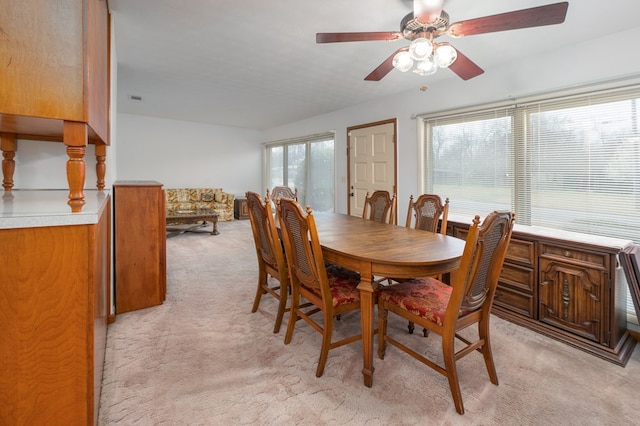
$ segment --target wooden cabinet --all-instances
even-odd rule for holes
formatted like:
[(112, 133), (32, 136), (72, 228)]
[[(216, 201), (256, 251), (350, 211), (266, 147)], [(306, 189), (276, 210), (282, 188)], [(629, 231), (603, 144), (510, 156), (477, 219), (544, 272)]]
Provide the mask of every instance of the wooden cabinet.
[(234, 215), (235, 219), (243, 220), (245, 219), (249, 219), (249, 213), (248, 204), (246, 198), (239, 197), (234, 199)]
[(67, 165), (67, 176), (69, 183), (69, 201), (72, 211), (80, 211), (84, 205), (85, 155), (87, 142), (96, 143), (96, 170), (98, 177), (97, 189), (104, 189), (106, 147), (109, 143), (109, 22), (107, 0), (58, 0), (50, 2), (38, 0), (3, 1), (0, 17), (0, 61), (3, 65), (0, 81), (0, 123), (1, 149), (4, 155), (3, 166), (3, 185), (6, 191), (12, 190), (16, 139), (26, 139), (64, 142), (69, 158)]
[[(530, 231), (525, 227), (520, 227), (513, 234), (496, 291), (493, 313), (503, 318), (559, 340), (619, 365), (625, 365), (634, 349), (636, 342), (626, 328), (626, 302), (627, 286), (623, 271), (618, 262), (618, 255), (631, 241), (620, 240), (559, 231), (546, 234)], [(451, 234), (465, 239), (468, 225), (449, 221)]]
[[(93, 211), (93, 199), (89, 200), (83, 216), (66, 217), (57, 215), (25, 217), (30, 226), (0, 229), (0, 353), (0, 425), (84, 425), (97, 424), (100, 393), (105, 352), (110, 288), (111, 199), (107, 195), (102, 197), (98, 209)], [(64, 225), (42, 225), (37, 221), (55, 221), (60, 216)], [(59, 191), (59, 204), (66, 209), (66, 190)], [(22, 194), (17, 194), (14, 201), (15, 212), (26, 207), (18, 206)], [(15, 216), (2, 217), (0, 212), (0, 226), (5, 218), (10, 224), (19, 219)], [(53, 191), (37, 191), (48, 197)]]
[(166, 264), (165, 197), (162, 184), (154, 181), (118, 181), (113, 184), (114, 214), (115, 305), (117, 314), (162, 304), (166, 294)]
[(607, 310), (602, 307), (607, 302), (609, 283), (608, 276), (610, 257), (604, 253), (574, 249), (574, 247), (541, 243), (540, 257), (539, 300), (539, 320), (543, 322), (576, 334), (603, 345), (609, 345), (607, 329), (608, 319), (606, 315)]

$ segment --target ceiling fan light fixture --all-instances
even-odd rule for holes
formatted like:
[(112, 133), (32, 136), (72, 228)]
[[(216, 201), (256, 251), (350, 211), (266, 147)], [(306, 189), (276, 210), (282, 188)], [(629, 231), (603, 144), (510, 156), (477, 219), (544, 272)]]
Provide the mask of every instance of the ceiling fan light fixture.
[(425, 76), (433, 74), (437, 71), (438, 67), (434, 60), (433, 56), (431, 56), (426, 59), (417, 63), (413, 71), (415, 73), (422, 76)]
[(409, 52), (407, 51), (401, 51), (394, 56), (392, 63), (393, 67), (398, 70), (402, 72), (406, 72), (410, 70), (413, 66), (413, 61)]
[(432, 55), (433, 49), (433, 45), (429, 39), (423, 37), (419, 37), (411, 41), (409, 48), (409, 52), (412, 58), (417, 61), (421, 61), (427, 58)]
[(456, 61), (457, 57), (457, 50), (447, 43), (442, 43), (435, 48), (434, 57), (436, 63), (439, 67), (444, 68), (448, 67)]

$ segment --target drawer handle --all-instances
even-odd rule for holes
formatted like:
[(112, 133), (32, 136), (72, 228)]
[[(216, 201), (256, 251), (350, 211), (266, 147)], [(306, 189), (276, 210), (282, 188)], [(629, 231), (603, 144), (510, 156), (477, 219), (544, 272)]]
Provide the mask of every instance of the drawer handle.
[(570, 251), (566, 250), (567, 251), (564, 251), (563, 255), (568, 258), (571, 258), (572, 257), (572, 253)]

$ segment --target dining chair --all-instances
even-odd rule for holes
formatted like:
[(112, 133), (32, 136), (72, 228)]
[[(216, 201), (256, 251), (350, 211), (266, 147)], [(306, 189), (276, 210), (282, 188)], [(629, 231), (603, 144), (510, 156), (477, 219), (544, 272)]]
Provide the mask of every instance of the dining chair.
[[(411, 227), (431, 232), (438, 232), (438, 226), (440, 223), (440, 233), (446, 236), (449, 205), (449, 200), (447, 197), (443, 205), (440, 195), (435, 194), (421, 194), (414, 202), (413, 195), (411, 195), (409, 203), (406, 224), (407, 229)], [(413, 322), (409, 321), (408, 326), (408, 330), (409, 334), (413, 334), (415, 327)], [(424, 328), (423, 333), (424, 337), (428, 337), (428, 329)], [(441, 280), (441, 275), (435, 278)]]
[(369, 220), (373, 220), (384, 223), (392, 224), (395, 222), (396, 204), (396, 194), (390, 195), (388, 191), (381, 190), (377, 190), (370, 194), (367, 192), (364, 203), (363, 212), (363, 218)]
[(296, 188), (292, 189), (287, 186), (274, 186), (270, 191), (267, 187), (266, 191), (266, 195), (274, 204), (279, 198), (284, 197), (293, 199), (297, 201), (298, 199), (298, 189)]
[[(384, 359), (387, 342), (447, 377), (456, 410), (460, 415), (465, 413), (458, 378), (456, 363), (460, 358), (477, 351), (482, 353), (491, 383), (499, 385), (491, 349), (489, 323), (491, 309), (498, 280), (511, 236), (515, 217), (515, 213), (495, 211), (487, 216), (480, 227), (480, 216), (475, 217), (469, 230), (459, 268), (452, 275), (451, 285), (445, 284), (433, 277), (419, 278), (380, 289), (378, 293), (378, 357)], [(387, 335), (387, 324), (389, 311), (441, 335), (443, 362), (434, 361)], [(477, 323), (477, 339), (471, 340), (458, 334), (459, 331)], [(457, 351), (455, 344), (459, 340), (465, 345)]]
[(414, 202), (413, 195), (410, 196), (406, 223), (406, 227), (411, 227), (432, 232), (438, 232), (438, 226), (440, 222), (440, 233), (446, 235), (449, 205), (449, 200), (447, 197), (443, 205), (440, 195), (434, 194), (421, 194)]
[[(357, 287), (360, 281), (358, 273), (325, 263), (311, 207), (307, 206), (306, 214), (296, 200), (284, 197), (277, 202), (281, 233), (284, 244), (292, 291), (291, 311), (284, 343), (290, 344), (298, 318), (302, 319), (322, 334), (322, 344), (315, 377), (322, 376), (330, 350), (362, 339), (361, 334), (349, 336), (333, 342), (334, 316), (360, 309), (360, 295)], [(315, 321), (312, 315), (322, 311), (322, 323)], [(312, 305), (304, 308), (301, 304), (302, 297)]]
[[(255, 244), (258, 261), (258, 284), (252, 310), (254, 314), (258, 309), (262, 295), (269, 294), (279, 301), (273, 333), (278, 333), (285, 313), (289, 289), (288, 273), (281, 243), (276, 228), (271, 202), (267, 199), (263, 202), (260, 194), (248, 191), (246, 197), (249, 212), (249, 216)], [(277, 280), (279, 285), (269, 284), (269, 275)]]

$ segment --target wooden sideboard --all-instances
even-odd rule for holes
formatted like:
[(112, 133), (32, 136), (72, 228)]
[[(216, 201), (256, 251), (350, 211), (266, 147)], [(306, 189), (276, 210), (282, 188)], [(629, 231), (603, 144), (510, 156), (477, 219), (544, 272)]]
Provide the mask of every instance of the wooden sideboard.
[[(507, 320), (529, 328), (621, 366), (626, 364), (637, 342), (627, 330), (626, 317), (627, 282), (618, 259), (619, 254), (631, 241), (600, 237), (562, 231), (537, 229), (516, 225), (503, 267), (494, 301), (493, 313)], [(462, 239), (466, 237), (468, 225), (449, 220), (449, 233)]]
[(14, 185), (13, 178), (18, 139), (64, 142), (69, 159), (65, 166), (69, 186), (68, 203), (74, 213), (81, 211), (84, 204), (85, 165), (84, 158), (88, 142), (95, 144), (97, 189), (104, 190), (106, 147), (109, 143), (109, 20), (107, 0), (59, 0), (53, 1), (22, 0), (3, 2), (0, 17), (0, 61), (3, 65), (0, 86), (0, 148), (3, 153), (3, 188), (10, 192)]
[(158, 305), (164, 302), (166, 294), (166, 245), (165, 196), (162, 184), (154, 181), (116, 181), (113, 186), (114, 210), (114, 235), (115, 297), (116, 314)]
[(106, 343), (110, 285), (111, 199), (107, 193), (87, 191), (87, 203), (82, 214), (68, 212), (66, 190), (52, 191), (31, 191), (17, 190), (4, 195), (0, 201), (0, 356), (0, 425), (84, 425), (97, 424), (99, 402)]

